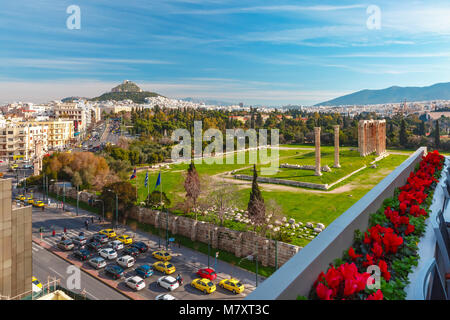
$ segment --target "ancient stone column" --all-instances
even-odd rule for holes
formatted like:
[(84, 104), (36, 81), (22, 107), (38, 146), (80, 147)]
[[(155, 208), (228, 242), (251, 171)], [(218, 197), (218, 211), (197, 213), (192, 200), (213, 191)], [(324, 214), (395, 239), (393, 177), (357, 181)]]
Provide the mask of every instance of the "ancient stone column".
[(316, 176), (320, 176), (322, 175), (321, 170), (321, 163), (320, 144), (320, 134), (321, 128), (319, 127), (314, 127), (315, 141), (315, 174)]
[(339, 125), (335, 125), (334, 128), (334, 166), (332, 167), (339, 168), (341, 167), (339, 161), (339, 133), (340, 127)]

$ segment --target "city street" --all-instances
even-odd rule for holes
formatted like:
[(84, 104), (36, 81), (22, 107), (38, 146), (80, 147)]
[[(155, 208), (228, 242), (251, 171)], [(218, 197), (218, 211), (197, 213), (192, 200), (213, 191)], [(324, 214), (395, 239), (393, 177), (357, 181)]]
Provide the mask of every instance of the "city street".
[[(206, 255), (184, 247), (175, 247), (170, 249), (173, 257), (171, 261), (176, 266), (176, 271), (172, 276), (181, 273), (184, 280), (184, 284), (169, 294), (171, 294), (178, 299), (219, 299), (224, 300), (241, 299), (254, 289), (255, 281), (255, 274), (222, 261), (217, 262), (218, 277), (214, 282), (217, 287), (216, 292), (207, 295), (190, 286), (190, 282), (197, 277), (195, 273), (198, 269), (207, 267), (208, 259)], [(43, 227), (45, 230), (42, 241), (54, 247), (60, 238), (65, 227), (69, 237), (76, 236), (82, 230), (88, 238), (102, 229), (110, 227), (109, 223), (99, 225), (98, 220), (86, 230), (84, 223), (86, 219), (90, 221), (91, 214), (79, 209), (80, 215), (76, 216), (76, 209), (66, 204), (66, 210), (71, 210), (63, 213), (61, 209), (53, 208), (46, 208), (44, 212), (37, 208), (33, 208), (33, 237), (39, 238), (39, 228)], [(148, 244), (150, 248), (148, 252), (139, 256), (136, 261), (136, 265), (124, 271), (126, 277), (135, 275), (134, 269), (138, 266), (144, 264), (152, 264), (157, 261), (151, 256), (151, 252), (159, 249), (159, 243), (164, 246), (165, 240), (149, 234), (139, 232), (135, 233), (131, 230), (122, 227), (115, 231), (119, 234), (126, 233), (134, 237), (134, 241), (143, 241)], [(146, 299), (154, 299), (158, 294), (167, 293), (167, 290), (158, 286), (155, 280), (164, 275), (157, 270), (151, 277), (145, 280), (146, 288), (137, 292)], [(219, 281), (225, 278), (230, 278), (230, 275), (240, 280), (246, 288), (243, 294), (236, 295), (218, 286)], [(103, 284), (97, 280), (92, 279), (92, 285), (85, 288), (91, 295), (100, 298), (109, 294)], [(36, 258), (39, 269), (48, 268), (55, 268), (55, 264), (49, 260), (46, 267), (46, 259)], [(131, 292), (122, 279), (119, 282), (118, 288), (126, 292)], [(100, 279), (111, 279), (101, 270), (98, 275)], [(64, 270), (55, 270), (60, 274), (56, 273), (51, 276), (62, 277)], [(214, 258), (210, 256), (210, 266), (214, 268)], [(62, 260), (57, 264), (63, 266), (65, 261), (54, 256), (55, 259)], [(87, 263), (83, 263), (83, 267), (94, 270)], [(43, 274), (42, 282), (46, 280), (47, 274)], [(51, 236), (53, 228), (56, 233), (55, 237)], [(71, 254), (68, 258), (76, 260)], [(34, 243), (33, 248), (41, 250), (41, 248), (36, 248)], [(33, 251), (33, 257), (38, 252)], [(36, 193), (35, 198), (40, 197)], [(115, 295), (109, 299), (115, 299)], [(262, 278), (257, 280), (261, 282)]]
[(47, 282), (48, 277), (55, 277), (60, 279), (60, 285), (77, 293), (81, 293), (84, 289), (88, 299), (97, 300), (128, 300), (128, 298), (120, 293), (104, 284), (100, 281), (90, 276), (83, 272), (81, 272), (80, 289), (74, 289), (68, 288), (66, 279), (71, 275), (67, 271), (70, 264), (42, 247), (33, 242), (32, 246), (33, 266), (33, 276), (35, 277), (44, 284)]

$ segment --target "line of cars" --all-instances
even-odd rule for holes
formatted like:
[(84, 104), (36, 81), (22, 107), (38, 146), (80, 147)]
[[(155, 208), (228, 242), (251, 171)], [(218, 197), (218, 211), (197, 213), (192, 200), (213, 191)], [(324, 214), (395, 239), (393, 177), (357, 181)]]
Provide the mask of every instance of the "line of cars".
[[(103, 269), (106, 274), (116, 281), (123, 278), (125, 270), (134, 267), (137, 257), (147, 252), (150, 248), (142, 241), (134, 242), (130, 236), (125, 234), (118, 236), (113, 229), (104, 229), (88, 239), (81, 233), (77, 236), (70, 239), (63, 239), (58, 243), (58, 247), (63, 250), (71, 250), (78, 246), (73, 255), (83, 261), (87, 261), (89, 265), (96, 269)], [(157, 270), (165, 275), (156, 280), (156, 284), (162, 288), (172, 291), (178, 288), (182, 283), (182, 279), (170, 276), (177, 271), (175, 265), (171, 263), (172, 255), (168, 252), (164, 250), (158, 250), (151, 253), (152, 257), (158, 261), (152, 264), (143, 264), (134, 269), (135, 276), (124, 278), (126, 285), (137, 291), (145, 288), (145, 279), (151, 277)], [(190, 286), (206, 294), (210, 294), (216, 291), (216, 286), (213, 282), (217, 277), (216, 272), (210, 268), (203, 268), (196, 272), (197, 278), (190, 282)], [(218, 283), (219, 286), (236, 294), (242, 293), (246, 287), (237, 279), (224, 279)], [(157, 299), (168, 300), (176, 299), (169, 294), (157, 295)], [(108, 264), (107, 261), (112, 261), (115, 260), (116, 264)]]
[(20, 194), (15, 197), (15, 198), (17, 201), (21, 201), (23, 204), (27, 204), (31, 205), (35, 207), (41, 208), (45, 208), (45, 204), (43, 201), (39, 200), (35, 200), (31, 194), (31, 196), (27, 196), (23, 194)]

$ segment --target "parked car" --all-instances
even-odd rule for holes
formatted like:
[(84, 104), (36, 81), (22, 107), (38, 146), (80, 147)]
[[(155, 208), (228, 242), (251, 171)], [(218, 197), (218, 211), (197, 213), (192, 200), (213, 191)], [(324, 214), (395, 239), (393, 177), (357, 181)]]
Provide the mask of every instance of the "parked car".
[(212, 281), (216, 279), (217, 278), (217, 274), (216, 273), (213, 269), (209, 268), (202, 268), (204, 269), (199, 269), (196, 274), (199, 276), (199, 277), (208, 279)]
[(121, 267), (117, 265), (107, 265), (104, 272), (110, 275), (115, 279), (119, 279), (123, 276), (124, 272), (124, 269)]
[(153, 264), (153, 268), (159, 271), (168, 275), (174, 273), (176, 270), (175, 266), (172, 264), (168, 262), (165, 262), (159, 261)]
[(131, 237), (127, 235), (121, 235), (116, 238), (116, 239), (120, 241), (125, 245), (130, 244), (132, 244), (133, 241)]
[(142, 276), (140, 277), (146, 278), (150, 277), (154, 272), (151, 266), (149, 265), (144, 264), (135, 269), (137, 275)]
[(143, 253), (147, 252), (149, 248), (148, 245), (141, 241), (139, 241), (134, 243), (133, 242), (132, 247), (138, 248), (137, 249), (142, 253)]
[(163, 261), (167, 261), (171, 260), (172, 257), (169, 252), (163, 250), (159, 250), (152, 253), (152, 256), (156, 259)]
[(72, 238), (72, 243), (73, 241), (74, 245), (78, 246), (82, 246), (86, 244), (87, 242), (87, 240), (85, 236), (81, 236), (79, 235), (77, 236), (76, 236)]
[(219, 282), (219, 286), (236, 294), (242, 293), (245, 289), (244, 285), (238, 280), (236, 279), (225, 279)]
[(82, 249), (74, 251), (74, 256), (78, 258), (82, 261), (84, 261), (92, 257), (93, 255), (94, 254), (89, 251), (84, 249)]
[(131, 267), (135, 264), (135, 260), (132, 256), (126, 255), (117, 259), (116, 262), (121, 266), (125, 268), (127, 268)]
[(104, 258), (100, 257), (96, 257), (89, 260), (89, 264), (93, 266), (94, 268), (98, 269), (102, 268), (106, 266), (106, 262)]
[(108, 245), (108, 247), (110, 247), (115, 250), (117, 251), (123, 249), (124, 247), (123, 243), (122, 242), (118, 240), (113, 240), (115, 241), (111, 241)]
[(104, 258), (109, 260), (116, 259), (117, 257), (117, 252), (110, 248), (104, 248), (99, 251), (99, 255)]
[(123, 250), (123, 254), (130, 255), (136, 258), (136, 257), (140, 255), (140, 253), (139, 249), (138, 249), (134, 247), (128, 247)]
[(40, 201), (35, 201), (33, 204), (34, 207), (38, 207), (40, 208), (45, 207), (45, 203), (44, 202), (39, 200)]
[(176, 298), (175, 297), (171, 295), (166, 293), (167, 294), (161, 294), (156, 296), (155, 299), (156, 300), (176, 300)]
[(205, 294), (209, 294), (215, 291), (216, 289), (216, 287), (213, 282), (208, 279), (204, 278), (196, 278), (198, 279), (194, 279), (191, 283), (191, 286), (205, 293)]
[(57, 247), (63, 250), (68, 251), (73, 249), (74, 247), (74, 245), (72, 241), (68, 239), (64, 240), (62, 240), (58, 242)]
[(116, 236), (116, 232), (112, 229), (103, 229), (99, 231), (99, 235), (100, 234), (106, 235), (109, 238), (115, 238)]
[(171, 276), (163, 276), (157, 280), (157, 284), (162, 287), (170, 291), (172, 291), (179, 287), (179, 284), (176, 279)]
[(94, 241), (93, 242), (89, 242), (87, 245), (87, 247), (97, 252), (103, 248), (101, 247), (103, 247), (101, 243)]
[(37, 278), (33, 276), (32, 279), (32, 289), (33, 293), (37, 293), (41, 292), (43, 287), (39, 280)]
[(97, 234), (93, 235), (91, 239), (93, 240), (91, 241), (96, 241), (102, 244), (104, 244), (108, 242), (108, 236), (107, 236), (103, 234)]
[(137, 276), (133, 276), (126, 279), (125, 278), (125, 283), (131, 288), (135, 289), (137, 291), (141, 290), (145, 288), (145, 281), (141, 278)]

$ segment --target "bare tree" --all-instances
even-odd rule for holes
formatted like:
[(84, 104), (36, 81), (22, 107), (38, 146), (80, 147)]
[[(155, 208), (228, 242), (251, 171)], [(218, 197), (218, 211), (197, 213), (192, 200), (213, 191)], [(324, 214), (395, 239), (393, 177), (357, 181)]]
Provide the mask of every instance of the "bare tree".
[(191, 162), (188, 169), (186, 178), (184, 183), (184, 187), (186, 191), (186, 198), (191, 199), (193, 203), (193, 206), (196, 207), (196, 203), (201, 191), (200, 186), (200, 181), (199, 176), (196, 170), (195, 166), (193, 162)]
[[(266, 211), (266, 217), (265, 221), (261, 226), (261, 233), (264, 237), (266, 234), (267, 230), (269, 230), (271, 237), (273, 234), (273, 230), (275, 226), (275, 222), (278, 220), (280, 222), (283, 216), (282, 213), (282, 208), (277, 202), (275, 199), (270, 199), (267, 204)], [(269, 229), (269, 225), (273, 227)]]
[(238, 187), (234, 184), (226, 183), (223, 179), (220, 181), (216, 180), (208, 185), (209, 192), (205, 199), (202, 200), (203, 207), (207, 206), (209, 207), (214, 206), (214, 211), (213, 209), (212, 215), (217, 218), (220, 222), (220, 226), (223, 226), (226, 212), (235, 204), (238, 198)]

